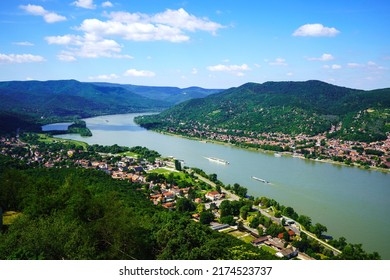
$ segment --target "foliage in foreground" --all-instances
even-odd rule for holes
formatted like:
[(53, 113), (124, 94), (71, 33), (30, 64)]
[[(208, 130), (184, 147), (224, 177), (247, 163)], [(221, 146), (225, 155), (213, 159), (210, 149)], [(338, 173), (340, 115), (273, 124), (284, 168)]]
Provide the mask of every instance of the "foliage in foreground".
[(273, 256), (233, 237), (213, 231), (209, 228), (193, 221), (185, 214), (169, 211), (152, 205), (142, 192), (135, 190), (140, 185), (131, 185), (127, 182), (115, 181), (103, 173), (84, 169), (29, 169), (23, 170), (6, 168), (1, 157), (0, 190), (0, 206), (4, 211), (13, 210), (23, 212), (11, 226), (5, 227), (0, 235), (0, 259), (273, 259)]

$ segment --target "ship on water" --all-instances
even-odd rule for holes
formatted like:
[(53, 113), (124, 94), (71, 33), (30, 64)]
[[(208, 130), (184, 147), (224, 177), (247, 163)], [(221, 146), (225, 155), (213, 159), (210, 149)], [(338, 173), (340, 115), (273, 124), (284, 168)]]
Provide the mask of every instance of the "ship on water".
[(229, 162), (225, 160), (213, 157), (204, 157), (210, 161), (218, 163), (227, 165), (228, 163), (229, 165)]
[(253, 176), (251, 178), (255, 180), (259, 181), (266, 184), (270, 184), (270, 182), (264, 179)]

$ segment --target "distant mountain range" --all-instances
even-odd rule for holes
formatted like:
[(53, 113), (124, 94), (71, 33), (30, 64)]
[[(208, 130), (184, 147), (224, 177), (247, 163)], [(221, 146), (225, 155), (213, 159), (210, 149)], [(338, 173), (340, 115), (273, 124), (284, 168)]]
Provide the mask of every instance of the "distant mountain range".
[(196, 127), (200, 130), (224, 130), (229, 133), (252, 132), (279, 132), (294, 135), (302, 133), (309, 135), (313, 135), (329, 131), (332, 125), (339, 128), (333, 136), (351, 140), (372, 141), (386, 138), (386, 133), (390, 131), (390, 89), (383, 89), (367, 91), (341, 87), (318, 81), (308, 81), (304, 82), (267, 82), (262, 84), (250, 83), (215, 94), (202, 99), (193, 99), (177, 105), (157, 115), (138, 118), (138, 122), (145, 127), (153, 129), (166, 129), (170, 127), (180, 127), (184, 129), (190, 129)]
[(14, 123), (23, 127), (28, 127), (38, 122), (43, 123), (74, 118), (81, 118), (99, 115), (125, 113), (153, 111), (161, 111), (174, 105), (182, 100), (187, 100), (193, 98), (204, 97), (220, 90), (211, 90), (194, 87), (192, 88), (182, 89), (171, 87), (155, 87), (126, 85), (103, 83), (86, 83), (73, 80), (60, 80), (56, 81), (18, 81), (0, 82), (0, 128), (9, 127), (14, 130)]
[(92, 83), (92, 84), (103, 87), (120, 87), (130, 91), (141, 96), (154, 100), (158, 100), (166, 102), (172, 105), (180, 103), (191, 99), (198, 98), (203, 98), (216, 93), (223, 91), (222, 89), (206, 89), (199, 87), (190, 87), (186, 88), (170, 87), (144, 86), (125, 84), (103, 83)]

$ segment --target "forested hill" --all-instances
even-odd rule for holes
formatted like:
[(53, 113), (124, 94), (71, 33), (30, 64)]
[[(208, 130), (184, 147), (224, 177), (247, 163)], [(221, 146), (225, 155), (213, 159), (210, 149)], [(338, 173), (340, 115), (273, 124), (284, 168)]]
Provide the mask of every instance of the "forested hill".
[(332, 125), (341, 126), (334, 136), (338, 137), (366, 141), (385, 138), (385, 134), (390, 131), (390, 89), (384, 89), (368, 91), (345, 88), (314, 80), (303, 82), (267, 82), (262, 84), (250, 83), (218, 93), (202, 99), (194, 99), (180, 104), (157, 115), (138, 119), (139, 123), (145, 127), (161, 129), (176, 126), (187, 128), (196, 126), (211, 129), (241, 130), (255, 132), (279, 132), (294, 135), (301, 133), (312, 135), (329, 131)]
[(138, 190), (142, 185), (125, 181), (113, 180), (106, 174), (97, 170), (74, 168), (32, 169), (14, 159), (0, 155), (0, 178), (2, 183), (0, 187), (0, 209), (17, 212), (19, 216), (11, 225), (0, 227), (0, 259), (52, 259), (70, 259), (74, 260), (97, 259), (129, 259), (133, 260), (162, 259), (276, 259), (272, 255), (230, 235), (211, 230), (208, 226), (192, 221), (189, 212), (170, 211), (153, 205), (145, 194)]
[(102, 87), (88, 83), (84, 83), (73, 80), (61, 80), (57, 81), (20, 81), (0, 82), (0, 112), (15, 113), (35, 117), (39, 119), (51, 118), (78, 117), (87, 117), (97, 115), (120, 113), (141, 112), (155, 110), (161, 110), (168, 107), (170, 104), (163, 101), (156, 101), (136, 94), (130, 91), (120, 87)]
[(218, 89), (207, 89), (199, 87), (190, 87), (186, 88), (170, 87), (147, 86), (143, 86), (127, 84), (101, 83), (92, 83), (95, 85), (106, 87), (120, 87), (150, 99), (163, 101), (173, 105), (192, 99), (197, 98), (203, 98), (210, 95), (223, 91), (224, 90)]

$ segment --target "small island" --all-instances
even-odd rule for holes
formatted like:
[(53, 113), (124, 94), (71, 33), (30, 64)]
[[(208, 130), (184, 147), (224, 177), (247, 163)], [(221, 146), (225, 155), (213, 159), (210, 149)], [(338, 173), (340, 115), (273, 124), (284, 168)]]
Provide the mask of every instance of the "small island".
[(66, 132), (67, 133), (72, 133), (79, 134), (84, 137), (90, 137), (92, 136), (92, 132), (87, 128), (86, 123), (86, 122), (82, 120), (78, 120), (73, 123), (73, 124), (69, 126)]

